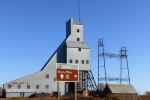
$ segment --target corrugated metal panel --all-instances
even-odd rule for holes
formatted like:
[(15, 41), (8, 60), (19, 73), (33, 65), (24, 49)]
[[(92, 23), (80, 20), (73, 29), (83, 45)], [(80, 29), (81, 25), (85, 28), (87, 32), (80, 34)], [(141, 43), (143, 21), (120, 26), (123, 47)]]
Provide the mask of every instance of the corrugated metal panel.
[(84, 48), (89, 49), (89, 47), (83, 42), (71, 41), (66, 41), (67, 47), (76, 48)]
[(116, 84), (108, 84), (108, 86), (112, 92), (113, 93), (137, 93), (137, 92), (132, 85), (128, 85)]

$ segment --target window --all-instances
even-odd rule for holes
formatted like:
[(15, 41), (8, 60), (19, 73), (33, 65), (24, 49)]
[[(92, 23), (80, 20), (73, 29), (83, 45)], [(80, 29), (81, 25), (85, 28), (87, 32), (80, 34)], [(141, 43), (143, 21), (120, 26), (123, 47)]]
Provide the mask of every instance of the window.
[(44, 88), (49, 89), (49, 85), (48, 84), (44, 86), (46, 87)]
[(36, 85), (36, 89), (39, 89), (39, 85)]
[(89, 60), (86, 60), (86, 64), (89, 64)]
[(69, 61), (69, 63), (72, 63), (73, 62), (71, 58)]
[(81, 48), (78, 48), (78, 51), (81, 51)]
[(80, 38), (77, 38), (77, 41), (80, 41)]
[(75, 60), (75, 63), (78, 64), (78, 60)]
[(84, 60), (82, 60), (81, 63), (84, 64)]
[(49, 74), (46, 74), (46, 79), (49, 79)]
[(21, 87), (20, 83), (18, 86), (17, 84), (17, 89), (20, 89)]
[(56, 77), (54, 77), (54, 81), (56, 81)]
[(27, 89), (30, 89), (30, 85), (27, 85)]
[(11, 89), (11, 84), (8, 84), (8, 87), (6, 88)]
[(77, 29), (77, 33), (81, 32), (79, 31), (81, 30)]

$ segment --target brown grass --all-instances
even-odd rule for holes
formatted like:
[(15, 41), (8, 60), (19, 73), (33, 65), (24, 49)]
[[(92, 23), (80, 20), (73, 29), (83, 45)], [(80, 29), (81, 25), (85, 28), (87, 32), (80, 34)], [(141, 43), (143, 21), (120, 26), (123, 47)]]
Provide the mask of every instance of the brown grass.
[[(30, 98), (16, 97), (17, 98), (13, 97), (15, 98), (3, 98), (5, 99), (1, 98), (0, 99), (1, 100), (57, 100), (57, 98), (55, 97), (52, 98), (48, 97), (43, 97), (45, 98), (40, 97)], [(78, 99), (76, 100), (104, 100), (99, 98), (88, 97), (78, 96)], [(64, 96), (66, 97), (61, 97), (61, 100), (74, 100), (74, 96)]]
[(49, 97), (41, 98), (27, 98), (19, 97), (16, 97), (12, 98), (1, 98), (0, 100), (57, 100), (57, 98), (47, 98)]

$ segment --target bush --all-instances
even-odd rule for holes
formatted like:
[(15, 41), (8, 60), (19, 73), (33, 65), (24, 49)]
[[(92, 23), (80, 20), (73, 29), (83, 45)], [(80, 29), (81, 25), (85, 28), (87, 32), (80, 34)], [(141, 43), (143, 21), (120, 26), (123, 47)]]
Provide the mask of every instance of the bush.
[(122, 100), (120, 98), (115, 96), (114, 99), (115, 100)]

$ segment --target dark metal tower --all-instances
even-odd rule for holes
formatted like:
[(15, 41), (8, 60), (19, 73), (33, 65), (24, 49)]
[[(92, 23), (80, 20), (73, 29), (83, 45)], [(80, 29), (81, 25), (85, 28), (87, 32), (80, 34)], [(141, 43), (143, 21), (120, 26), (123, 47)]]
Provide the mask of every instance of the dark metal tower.
[[(121, 84), (126, 81), (126, 83), (127, 81), (129, 85), (130, 83), (130, 77), (128, 64), (128, 60), (127, 51), (126, 47), (122, 47), (120, 50), (120, 53), (118, 54), (114, 54), (105, 52), (105, 48), (104, 44), (103, 39), (99, 39), (98, 42), (98, 86), (100, 83), (107, 84), (109, 83), (107, 82), (114, 81), (119, 81), (120, 83)], [(106, 59), (108, 58), (115, 58), (120, 59), (120, 77), (108, 77), (107, 72), (106, 63)], [(127, 75), (124, 74), (124, 72), (127, 72)], [(102, 60), (99, 59), (101, 58)]]
[[(127, 51), (126, 47), (121, 47), (120, 52), (120, 84), (122, 84), (122, 81), (128, 81), (129, 85), (130, 83), (130, 76), (128, 64), (128, 58)], [(124, 77), (123, 74), (124, 71), (128, 72), (127, 73), (127, 77)], [(126, 63), (123, 63), (124, 62)]]
[(87, 70), (89, 71), (80, 71), (80, 79), (81, 77), (80, 81), (82, 82), (82, 88), (78, 89), (81, 90), (85, 90), (96, 91), (97, 90), (97, 86), (93, 75), (91, 70)]

